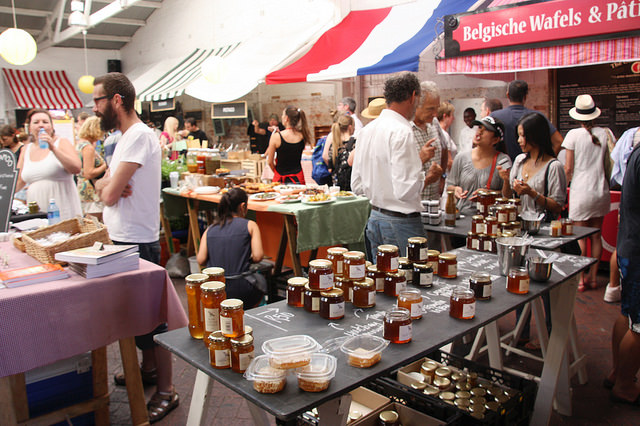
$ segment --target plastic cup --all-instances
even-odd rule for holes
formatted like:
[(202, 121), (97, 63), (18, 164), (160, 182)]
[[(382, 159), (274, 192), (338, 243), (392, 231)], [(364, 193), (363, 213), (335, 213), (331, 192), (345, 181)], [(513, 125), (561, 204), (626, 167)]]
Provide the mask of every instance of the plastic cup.
[(169, 173), (170, 183), (172, 188), (177, 188), (179, 179), (179, 173), (176, 171), (174, 171)]

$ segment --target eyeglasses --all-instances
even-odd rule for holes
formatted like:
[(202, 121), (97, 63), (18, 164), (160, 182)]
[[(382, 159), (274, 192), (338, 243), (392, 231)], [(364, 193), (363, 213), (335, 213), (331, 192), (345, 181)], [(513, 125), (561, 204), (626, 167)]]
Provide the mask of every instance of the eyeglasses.
[[(117, 94), (112, 94), (114, 95), (106, 95), (95, 98), (93, 98), (93, 100), (94, 104), (104, 99), (111, 99)], [(124, 96), (120, 95), (120, 99), (124, 99)]]

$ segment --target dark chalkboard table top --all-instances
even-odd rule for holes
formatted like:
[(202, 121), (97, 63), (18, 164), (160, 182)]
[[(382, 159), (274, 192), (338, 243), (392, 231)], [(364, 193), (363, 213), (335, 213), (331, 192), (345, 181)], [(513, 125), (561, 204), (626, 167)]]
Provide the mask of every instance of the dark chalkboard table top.
[[(442, 279), (435, 276), (433, 288), (421, 289), (424, 301), (423, 318), (413, 322), (413, 340), (407, 344), (390, 344), (382, 354), (382, 360), (372, 368), (362, 369), (349, 366), (345, 354), (338, 350), (331, 353), (337, 357), (338, 366), (336, 375), (327, 391), (316, 393), (307, 393), (298, 388), (295, 375), (289, 374), (284, 391), (276, 394), (260, 394), (253, 389), (253, 384), (229, 369), (223, 370), (213, 369), (209, 363), (208, 352), (202, 341), (192, 339), (186, 328), (171, 331), (154, 337), (158, 343), (189, 363), (265, 410), (284, 420), (339, 396), (379, 376), (387, 374), (394, 369), (413, 361), (467, 333), (487, 324), (566, 281), (591, 265), (595, 259), (559, 254), (549, 281), (545, 283), (531, 282), (528, 295), (517, 295), (506, 292), (505, 277), (500, 276), (496, 255), (463, 249), (452, 251), (458, 254), (458, 277), (454, 279)], [(326, 320), (301, 308), (290, 307), (283, 301), (249, 310), (245, 314), (245, 323), (253, 327), (256, 356), (262, 354), (261, 346), (265, 340), (290, 335), (306, 334), (315, 338), (321, 345), (331, 338), (364, 334), (382, 335), (383, 313), (395, 303), (395, 299), (378, 292), (376, 296), (376, 307), (368, 309), (358, 309), (347, 303), (344, 319), (332, 321)], [(469, 276), (477, 270), (491, 273), (493, 284), (492, 300), (476, 302), (476, 316), (471, 320), (457, 320), (449, 316), (449, 295), (454, 285), (468, 285)]]
[[(538, 234), (532, 236), (534, 240), (531, 247), (550, 250), (556, 249), (574, 241), (581, 239), (600, 231), (596, 228), (577, 226), (573, 226), (574, 233), (570, 236), (552, 237), (549, 235), (551, 226), (547, 223), (542, 225)], [(456, 220), (456, 227), (449, 227), (444, 225), (444, 220), (438, 225), (423, 224), (425, 231), (440, 233), (441, 234), (465, 238), (467, 237), (467, 233), (471, 230), (471, 215), (462, 215), (465, 216)]]

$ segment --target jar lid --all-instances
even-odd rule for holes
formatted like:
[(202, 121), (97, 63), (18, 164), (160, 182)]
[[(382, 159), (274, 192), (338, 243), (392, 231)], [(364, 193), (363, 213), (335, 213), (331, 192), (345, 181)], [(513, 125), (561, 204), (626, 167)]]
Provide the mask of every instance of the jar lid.
[(412, 262), (406, 257), (400, 257), (399, 256), (398, 261), (399, 266), (407, 266), (411, 265)]
[(461, 409), (465, 409), (470, 406), (470, 400), (466, 398), (457, 398), (454, 402), (455, 406)]
[(247, 325), (245, 325), (244, 328), (244, 334), (247, 335), (251, 335), (252, 337), (253, 330), (251, 326)]
[(461, 390), (455, 393), (456, 398), (461, 398), (468, 399), (471, 397), (471, 393), (467, 391)]
[(437, 396), (438, 395), (440, 391), (437, 387), (432, 386), (428, 386), (424, 389), (423, 393), (427, 395), (433, 396)]
[(440, 393), (439, 398), (446, 401), (453, 401), (455, 398), (455, 394), (452, 392), (447, 391), (445, 392)]
[(398, 247), (394, 245), (386, 244), (388, 245), (379, 245), (377, 249), (379, 252), (390, 253), (397, 253), (398, 251)]
[(468, 231), (467, 235), (470, 236), (476, 236), (476, 234), (472, 231)]
[(474, 404), (469, 406), (469, 412), (473, 414), (484, 414), (486, 410), (483, 404)]
[(313, 294), (314, 292), (319, 294), (319, 293), (323, 290), (319, 289), (310, 288), (309, 284), (307, 283), (305, 286), (305, 290), (307, 291), (311, 291)]
[(224, 291), (225, 289), (225, 283), (218, 281), (210, 281), (205, 283), (201, 284), (201, 290), (205, 292), (217, 292)]
[(348, 251), (348, 249), (343, 247), (332, 247), (328, 249), (327, 248), (327, 253), (330, 254), (334, 255), (339, 254), (343, 254)]
[(477, 234), (477, 237), (480, 238), (486, 238), (487, 236), (487, 234), (485, 233), (481, 233)]
[(343, 255), (344, 258), (352, 259), (356, 259), (356, 260), (365, 258), (365, 254), (363, 252), (357, 251), (347, 251), (349, 252), (345, 252)]
[(471, 274), (470, 279), (476, 282), (491, 282), (491, 275), (485, 272), (475, 272)]
[(425, 361), (422, 365), (421, 367), (421, 371), (429, 372), (433, 372), (438, 368), (438, 364), (433, 361)]
[(488, 195), (489, 193), (489, 191), (485, 189), (479, 189), (477, 192), (478, 195), (484, 194), (482, 195)]
[(435, 377), (433, 380), (433, 384), (439, 388), (442, 387), (448, 387), (450, 384), (451, 383), (449, 379), (445, 377)]
[(201, 284), (205, 282), (208, 278), (208, 276), (204, 274), (198, 273), (194, 274), (191, 274), (187, 276), (186, 275), (185, 282), (188, 284)]
[(243, 308), (243, 304), (242, 300), (233, 298), (231, 299), (227, 299), (221, 302), (220, 307), (222, 309), (239, 309)]
[(427, 383), (423, 381), (419, 382), (413, 382), (411, 385), (412, 388), (418, 390), (423, 390), (427, 387)]
[(309, 261), (309, 267), (318, 268), (323, 269), (332, 267), (332, 262), (328, 260), (324, 259), (317, 259)]
[(394, 273), (386, 273), (386, 277), (391, 278), (402, 279), (406, 279), (405, 272), (406, 271), (400, 270), (398, 272)]
[(437, 250), (428, 250), (428, 256), (431, 257), (438, 257), (440, 254), (441, 253)]
[(399, 420), (399, 416), (397, 412), (392, 410), (387, 410), (389, 411), (384, 411), (379, 414), (379, 420), (380, 420), (386, 423), (395, 423)]
[(365, 262), (365, 268), (369, 266), (373, 265), (373, 263), (367, 260)]
[(219, 330), (213, 332), (209, 334), (208, 339), (210, 342), (223, 343), (228, 342), (229, 338), (223, 335), (221, 330)]
[(429, 263), (415, 263), (413, 264), (414, 268), (423, 272), (429, 272), (430, 270), (433, 271), (432, 264), (428, 262)]
[(497, 196), (501, 194), (501, 192), (496, 190), (488, 190), (489, 194)]
[(231, 339), (231, 345), (234, 346), (248, 346), (252, 344), (254, 340), (252, 335), (249, 335), (245, 334), (245, 335), (234, 338)]
[(408, 243), (413, 244), (426, 244), (427, 242), (427, 238), (423, 237), (412, 237), (408, 238)]
[(287, 284), (295, 287), (304, 286), (309, 282), (307, 278), (301, 277), (293, 277), (287, 280)]
[(485, 407), (486, 409), (491, 411), (498, 412), (500, 405), (501, 404), (495, 401), (490, 401), (485, 403)]
[(218, 267), (209, 267), (202, 270), (202, 273), (207, 275), (210, 276), (224, 276), (225, 272), (224, 268)]
[(443, 253), (439, 255), (439, 259), (448, 260), (456, 260), (457, 258), (456, 254), (452, 253)]
[(326, 297), (340, 297), (344, 295), (344, 293), (342, 289), (336, 288), (332, 288), (334, 289), (326, 290), (322, 290), (320, 294), (321, 296)]
[(452, 371), (449, 367), (444, 366), (436, 369), (435, 374), (436, 376), (441, 377), (448, 377), (451, 375)]
[(366, 267), (366, 270), (369, 272), (375, 272), (379, 271), (377, 269), (377, 265), (370, 265)]
[(501, 211), (505, 210), (505, 206), (501, 205), (499, 205), (496, 207), (496, 211)]
[(365, 279), (361, 281), (357, 281), (353, 282), (353, 285), (358, 287), (367, 289), (374, 288), (375, 284), (373, 280), (373, 279), (366, 277)]
[(485, 221), (497, 221), (497, 218), (494, 216), (490, 215), (485, 218)]
[(484, 397), (486, 394), (486, 390), (482, 388), (478, 387), (474, 388), (472, 388), (470, 392), (472, 393), (470, 394), (476, 397)]
[(484, 216), (482, 215), (473, 215), (472, 218), (472, 220), (484, 220)]

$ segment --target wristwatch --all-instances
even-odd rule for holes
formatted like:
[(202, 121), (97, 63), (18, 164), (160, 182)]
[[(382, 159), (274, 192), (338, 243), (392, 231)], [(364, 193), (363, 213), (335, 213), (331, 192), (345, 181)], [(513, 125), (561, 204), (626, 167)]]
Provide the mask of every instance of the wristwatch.
[(445, 179), (446, 181), (447, 176), (446, 172), (441, 175), (442, 179)]

